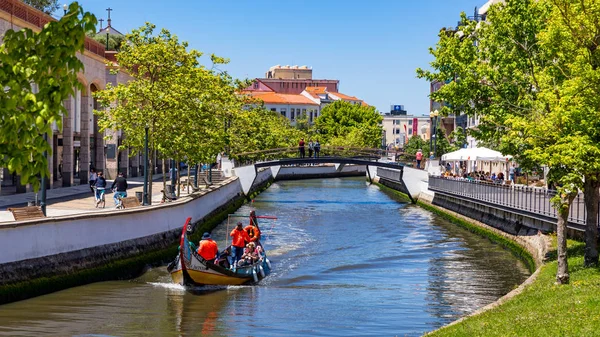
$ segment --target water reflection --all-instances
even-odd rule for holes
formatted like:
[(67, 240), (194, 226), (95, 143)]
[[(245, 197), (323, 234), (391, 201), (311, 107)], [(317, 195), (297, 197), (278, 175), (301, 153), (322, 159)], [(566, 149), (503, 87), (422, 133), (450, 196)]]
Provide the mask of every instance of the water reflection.
[[(264, 242), (273, 266), (273, 273), (258, 286), (218, 287), (188, 289), (172, 284), (164, 267), (151, 270), (136, 280), (96, 283), (0, 307), (0, 335), (21, 336), (67, 335), (162, 336), (340, 336), (357, 335), (366, 336), (399, 335), (416, 336), (440, 326), (489, 303), (511, 290), (528, 276), (527, 269), (507, 251), (416, 206), (398, 202), (375, 187), (365, 184), (364, 179), (331, 179), (280, 182), (273, 185), (250, 205), (245, 206), (237, 213), (247, 213), (254, 208), (258, 214), (278, 215), (278, 221), (261, 222)], [(212, 232), (220, 247), (225, 246), (230, 228), (223, 224)]]

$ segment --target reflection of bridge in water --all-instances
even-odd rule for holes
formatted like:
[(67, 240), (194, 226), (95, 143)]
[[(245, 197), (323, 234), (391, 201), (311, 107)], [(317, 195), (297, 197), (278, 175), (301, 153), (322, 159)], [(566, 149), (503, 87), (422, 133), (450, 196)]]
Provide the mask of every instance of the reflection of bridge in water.
[[(371, 171), (371, 168), (382, 167), (397, 170), (399, 173), (398, 178), (399, 182), (403, 184), (403, 180), (404, 164), (390, 161), (388, 158), (388, 154), (385, 150), (368, 148), (348, 147), (326, 146), (316, 153), (312, 152), (312, 156), (309, 156), (310, 153), (305, 146), (304, 157), (301, 153), (299, 147), (271, 149), (260, 151), (235, 154), (231, 156), (234, 160), (234, 166), (236, 170), (236, 174), (240, 177), (244, 191), (247, 194), (261, 168), (271, 168), (274, 179), (282, 166), (306, 166), (324, 164), (336, 164), (336, 172), (341, 172), (345, 165), (357, 165), (366, 167), (366, 173), (371, 183), (376, 171)], [(409, 190), (404, 191), (410, 196)]]

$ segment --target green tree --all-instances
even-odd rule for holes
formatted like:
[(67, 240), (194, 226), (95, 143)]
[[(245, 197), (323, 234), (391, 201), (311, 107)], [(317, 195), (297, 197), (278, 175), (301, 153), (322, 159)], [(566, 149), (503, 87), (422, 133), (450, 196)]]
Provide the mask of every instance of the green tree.
[(8, 30), (4, 36), (3, 43), (0, 47), (0, 85), (5, 89), (0, 92), (0, 150), (0, 167), (7, 167), (9, 171), (20, 175), (22, 184), (30, 183), (37, 192), (39, 185), (39, 176), (48, 177), (47, 160), (44, 156), (45, 151), (51, 153), (51, 146), (44, 140), (43, 135), (52, 133), (51, 125), (54, 121), (62, 129), (62, 117), (68, 113), (62, 103), (80, 86), (76, 74), (83, 69), (83, 64), (77, 57), (77, 52), (84, 52), (85, 32), (93, 28), (96, 22), (95, 17), (81, 8), (75, 1), (69, 7), (68, 12), (60, 21), (50, 22), (38, 34), (29, 29), (22, 29), (18, 31)]
[[(133, 149), (132, 154), (143, 148), (145, 126), (149, 129), (149, 147), (160, 152), (164, 158), (172, 158), (179, 162), (184, 160), (213, 162), (218, 152), (223, 149), (225, 139), (224, 134), (223, 109), (233, 108), (234, 102), (242, 103), (237, 97), (229, 77), (200, 65), (198, 60), (203, 54), (195, 50), (188, 50), (187, 42), (180, 42), (178, 38), (165, 29), (154, 35), (155, 26), (149, 23), (126, 36), (128, 43), (122, 45), (121, 52), (116, 55), (120, 68), (132, 77), (131, 81), (113, 86), (109, 84), (105, 90), (97, 92), (96, 96), (104, 107), (111, 108), (95, 112), (99, 115), (99, 125), (104, 129), (121, 129), (126, 135), (121, 146)], [(215, 64), (226, 63), (225, 59), (212, 55), (210, 60)], [(152, 176), (154, 165), (150, 165), (148, 175)], [(151, 151), (151, 162), (158, 158), (154, 158)]]
[(373, 106), (367, 107), (339, 100), (327, 106), (321, 111), (321, 115), (315, 120), (315, 128), (322, 138), (319, 142), (335, 145), (376, 148), (380, 146), (382, 134), (382, 128), (380, 124), (383, 119)]
[[(121, 46), (126, 39), (125, 36), (113, 34), (108, 34), (109, 39), (108, 48), (107, 50), (120, 52), (121, 48)], [(104, 46), (106, 46), (106, 41), (107, 37), (106, 34), (105, 34), (88, 33), (88, 36), (98, 42)]]
[(404, 147), (404, 153), (411, 155), (415, 155), (420, 149), (426, 155), (429, 148), (429, 142), (424, 140), (420, 137), (416, 135), (413, 135)]
[(24, 3), (37, 9), (44, 12), (49, 15), (50, 15), (59, 8), (59, 5), (58, 0), (23, 0)]
[(552, 5), (547, 1), (519, 0), (509, 0), (502, 4), (493, 5), (489, 10), (486, 25), (469, 21), (463, 13), (461, 23), (456, 32), (441, 32), (437, 47), (430, 52), (436, 57), (432, 64), (433, 71), (418, 70), (418, 75), (429, 80), (450, 81), (431, 97), (436, 100), (448, 102), (450, 106), (459, 107), (472, 117), (476, 112), (480, 119), (477, 135), (487, 141), (498, 142), (500, 151), (513, 155), (525, 169), (534, 164), (546, 165), (551, 168), (551, 176), (559, 186), (559, 192), (553, 200), (559, 214), (557, 223), (558, 243), (558, 261), (557, 282), (563, 284), (569, 281), (566, 253), (566, 226), (570, 207), (578, 189), (583, 186), (582, 174), (580, 162), (584, 159), (578, 149), (585, 144), (584, 137), (574, 129), (575, 120), (565, 110), (559, 97), (564, 88), (564, 75), (557, 70), (563, 65), (551, 55), (551, 50), (540, 41), (551, 18)]

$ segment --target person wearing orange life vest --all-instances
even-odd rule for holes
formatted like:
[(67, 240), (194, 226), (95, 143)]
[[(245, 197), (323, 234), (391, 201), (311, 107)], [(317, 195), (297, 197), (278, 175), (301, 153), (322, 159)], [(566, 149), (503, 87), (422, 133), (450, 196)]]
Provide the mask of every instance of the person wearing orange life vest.
[(249, 225), (244, 228), (244, 229), (248, 234), (251, 240), (251, 242), (257, 242), (260, 240), (261, 236), (261, 232), (258, 226), (258, 224), (256, 218), (255, 211), (251, 211), (250, 214), (250, 221)]
[(210, 262), (214, 262), (218, 255), (218, 250), (217, 243), (211, 238), (210, 233), (206, 232), (202, 235), (202, 239), (199, 243), (199, 247), (197, 252), (201, 257)]
[(250, 242), (251, 240), (246, 231), (245, 231), (241, 222), (238, 222), (236, 228), (231, 231), (230, 235), (232, 238), (232, 250), (233, 262), (232, 266), (237, 266), (238, 261), (239, 261), (244, 253), (245, 246), (246, 246), (245, 242)]

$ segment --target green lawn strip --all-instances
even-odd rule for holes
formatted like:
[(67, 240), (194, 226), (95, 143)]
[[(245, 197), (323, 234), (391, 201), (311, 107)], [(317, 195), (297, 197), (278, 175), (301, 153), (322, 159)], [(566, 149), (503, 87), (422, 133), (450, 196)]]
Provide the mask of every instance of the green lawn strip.
[(520, 294), (500, 306), (475, 316), (470, 317), (459, 323), (434, 332), (430, 336), (438, 337), (443, 336), (598, 336), (600, 332), (600, 315), (597, 311), (600, 307), (600, 270), (596, 268), (583, 268), (582, 242), (569, 241), (569, 249), (574, 253), (569, 259), (569, 264), (571, 280), (571, 284), (559, 286), (554, 284), (557, 267), (556, 260), (543, 266), (537, 279)]

